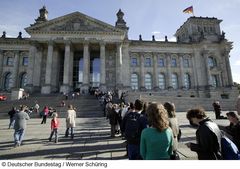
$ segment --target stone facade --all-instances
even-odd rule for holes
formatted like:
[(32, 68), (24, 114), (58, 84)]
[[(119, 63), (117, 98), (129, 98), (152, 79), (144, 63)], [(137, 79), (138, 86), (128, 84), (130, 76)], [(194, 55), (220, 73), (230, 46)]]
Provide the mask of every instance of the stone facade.
[(79, 87), (82, 92), (86, 92), (90, 87), (98, 87), (104, 90), (113, 90), (117, 89), (122, 91), (137, 92), (156, 92), (161, 95), (172, 96), (205, 97), (235, 97), (233, 83), (229, 61), (229, 53), (232, 48), (232, 43), (225, 39), (225, 33), (220, 31), (220, 24), (221, 20), (214, 18), (190, 17), (177, 31), (175, 35), (177, 40), (176, 42), (169, 42), (166, 36), (164, 41), (156, 41), (153, 35), (152, 41), (138, 40), (132, 40), (128, 39), (128, 28), (123, 18), (124, 14), (121, 10), (118, 11), (116, 24), (113, 26), (85, 15), (79, 12), (75, 12), (61, 17), (50, 20), (47, 19), (48, 12), (44, 6), (40, 11), (40, 15), (31, 26), (25, 29), (31, 38), (22, 38), (21, 32), (17, 38), (7, 38), (5, 32), (0, 39), (0, 90), (7, 90), (21, 87), (31, 92), (40, 92), (44, 94), (48, 94), (54, 92), (60, 92), (67, 93)]

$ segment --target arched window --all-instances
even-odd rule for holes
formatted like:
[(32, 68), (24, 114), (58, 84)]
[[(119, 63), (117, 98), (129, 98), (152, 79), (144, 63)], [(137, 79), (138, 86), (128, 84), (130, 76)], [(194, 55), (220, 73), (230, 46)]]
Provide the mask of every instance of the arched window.
[(215, 58), (211, 57), (208, 57), (208, 66), (211, 67), (216, 67), (217, 66), (217, 62)]
[(191, 86), (190, 75), (187, 73), (185, 73), (184, 76), (184, 85), (187, 89), (191, 88)]
[(158, 76), (158, 81), (160, 90), (161, 89), (165, 89), (165, 85), (166, 87), (165, 82), (165, 75), (162, 73), (161, 72)]
[(22, 75), (20, 77), (20, 88), (24, 88), (27, 84), (27, 73), (22, 73)]
[(145, 75), (145, 88), (149, 90), (153, 89), (152, 88), (152, 79), (150, 74), (148, 73), (146, 74)]
[(5, 90), (9, 90), (13, 87), (13, 83), (12, 74), (11, 73), (7, 73), (4, 78), (4, 88)]
[(131, 74), (131, 88), (134, 90), (138, 90), (138, 75), (134, 73), (135, 74)]
[(172, 86), (174, 89), (178, 89), (178, 79), (177, 74), (173, 73), (171, 77), (172, 77)]

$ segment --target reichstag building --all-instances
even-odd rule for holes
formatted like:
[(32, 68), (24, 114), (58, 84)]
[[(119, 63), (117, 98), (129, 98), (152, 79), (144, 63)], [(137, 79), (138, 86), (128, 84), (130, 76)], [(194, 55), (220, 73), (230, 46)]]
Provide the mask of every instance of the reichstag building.
[(156, 41), (154, 36), (149, 40), (143, 40), (140, 35), (138, 40), (130, 40), (128, 37), (128, 28), (124, 18), (124, 14), (120, 9), (117, 13), (115, 26), (103, 22), (78, 12), (71, 13), (48, 21), (48, 12), (45, 6), (39, 10), (39, 15), (34, 23), (25, 29), (30, 36), (29, 38), (24, 38), (21, 33), (15, 38), (9, 38), (4, 30), (0, 40), (0, 89), (9, 91), (13, 88), (23, 88), (29, 92), (47, 94), (55, 92), (62, 92), (67, 93), (78, 88), (83, 92), (87, 91), (91, 87), (97, 87), (103, 90), (118, 90), (132, 92), (156, 92), (165, 95), (176, 96), (180, 94), (183, 96), (206, 98), (215, 96), (228, 98), (235, 97), (235, 93), (229, 60), (229, 54), (232, 47), (232, 43), (225, 39), (225, 34), (220, 28), (220, 24), (222, 20), (216, 18), (200, 17), (191, 17), (175, 32), (176, 42), (169, 42), (166, 36), (164, 41)]

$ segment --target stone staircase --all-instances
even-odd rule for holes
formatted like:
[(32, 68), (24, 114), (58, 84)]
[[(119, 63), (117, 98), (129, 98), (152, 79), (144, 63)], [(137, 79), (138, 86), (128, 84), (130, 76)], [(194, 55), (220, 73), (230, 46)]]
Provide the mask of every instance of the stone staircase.
[[(27, 105), (28, 107), (32, 107), (35, 105), (35, 101), (37, 101), (40, 106), (40, 111), (42, 110), (44, 106), (49, 106), (57, 110), (59, 117), (65, 117), (68, 105), (71, 104), (77, 109), (77, 117), (102, 117), (103, 113), (102, 108), (98, 100), (93, 96), (79, 96), (74, 99), (68, 98), (70, 99), (66, 100), (64, 99), (66, 98), (61, 95), (57, 94), (53, 94), (49, 95), (34, 95), (30, 97), (30, 98), (26, 100), (8, 101), (0, 102), (0, 117), (8, 117), (7, 113), (11, 108), (12, 106)], [(66, 105), (65, 107), (61, 107), (61, 101), (64, 100)], [(32, 112), (31, 117), (38, 117), (38, 115)]]

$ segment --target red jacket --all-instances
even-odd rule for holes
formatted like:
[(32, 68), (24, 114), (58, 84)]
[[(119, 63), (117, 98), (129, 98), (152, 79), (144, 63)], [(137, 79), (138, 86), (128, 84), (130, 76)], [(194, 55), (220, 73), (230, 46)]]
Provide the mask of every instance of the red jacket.
[(59, 126), (59, 121), (56, 117), (56, 119), (52, 119), (51, 122), (51, 129), (57, 129)]

